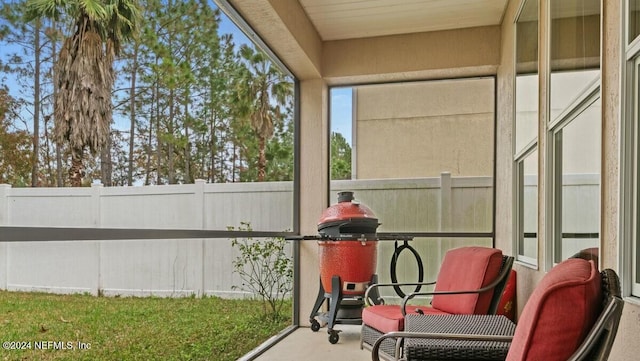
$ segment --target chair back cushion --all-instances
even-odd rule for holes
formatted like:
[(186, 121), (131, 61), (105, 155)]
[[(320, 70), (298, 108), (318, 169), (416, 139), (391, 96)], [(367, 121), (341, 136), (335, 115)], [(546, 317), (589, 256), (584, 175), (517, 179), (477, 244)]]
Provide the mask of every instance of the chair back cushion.
[[(441, 265), (436, 283), (435, 291), (451, 291), (476, 290), (489, 284), (496, 279), (499, 274), (502, 263), (502, 252), (498, 249), (483, 247), (461, 247), (447, 252)], [(432, 307), (441, 311), (453, 314), (487, 314), (493, 293), (493, 289), (481, 294), (476, 294), (434, 295), (432, 301)]]
[(558, 264), (547, 273), (535, 289), (527, 302), (519, 319), (512, 343), (507, 356), (507, 361), (524, 361), (543, 360), (547, 361), (566, 360), (573, 354), (593, 325), (601, 309), (601, 278), (593, 261), (589, 261), (582, 259), (568, 259)]

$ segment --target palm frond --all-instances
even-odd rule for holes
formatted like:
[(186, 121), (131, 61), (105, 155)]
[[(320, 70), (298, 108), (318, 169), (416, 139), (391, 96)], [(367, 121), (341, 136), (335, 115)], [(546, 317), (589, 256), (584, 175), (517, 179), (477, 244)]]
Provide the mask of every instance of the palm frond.
[(35, 19), (44, 17), (49, 18), (56, 20), (60, 19), (62, 7), (62, 1), (58, 0), (27, 0), (26, 5), (27, 9), (25, 17), (26, 17), (26, 21), (31, 21)]
[(96, 0), (77, 0), (80, 10), (91, 20), (100, 23), (104, 22), (107, 18), (107, 12), (104, 5), (103, 5), (102, 1)]
[(141, 19), (141, 10), (136, 2), (129, 0), (111, 0), (111, 2), (104, 7), (107, 13), (108, 31), (107, 37), (113, 41), (117, 54), (119, 51), (121, 42), (130, 40), (136, 36)]

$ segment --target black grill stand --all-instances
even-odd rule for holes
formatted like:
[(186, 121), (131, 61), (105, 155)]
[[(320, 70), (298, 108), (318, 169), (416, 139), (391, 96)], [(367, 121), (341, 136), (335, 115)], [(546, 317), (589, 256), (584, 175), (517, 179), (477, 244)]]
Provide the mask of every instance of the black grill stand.
[[(349, 324), (358, 325), (362, 324), (362, 320), (361, 316), (364, 305), (363, 295), (343, 295), (341, 284), (341, 278), (337, 275), (332, 276), (331, 293), (327, 293), (324, 289), (322, 282), (319, 282), (319, 291), (309, 319), (312, 331), (317, 332), (321, 327), (319, 320), (327, 323), (328, 328), (327, 331), (329, 335), (328, 339), (331, 344), (336, 344), (339, 340), (339, 330), (334, 329), (335, 324)], [(329, 307), (328, 312), (318, 312), (328, 299)], [(376, 287), (371, 294), (373, 300), (377, 300), (380, 298)], [(372, 276), (371, 284), (377, 283), (377, 274)], [(343, 312), (339, 316), (339, 311)]]

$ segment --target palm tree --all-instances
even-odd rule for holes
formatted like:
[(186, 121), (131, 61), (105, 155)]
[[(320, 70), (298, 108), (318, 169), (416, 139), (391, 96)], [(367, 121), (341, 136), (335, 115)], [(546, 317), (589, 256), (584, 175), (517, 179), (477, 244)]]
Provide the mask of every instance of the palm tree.
[(69, 178), (72, 186), (81, 186), (84, 171), (83, 160), (84, 154), (87, 149), (95, 156), (107, 142), (109, 138), (112, 115), (111, 93), (114, 81), (113, 61), (119, 54), (123, 42), (129, 40), (136, 32), (140, 16), (140, 12), (137, 2), (133, 0), (28, 0), (27, 5), (30, 19), (45, 17), (58, 21), (65, 17), (74, 20), (74, 33), (65, 39), (54, 68), (54, 85), (56, 92), (54, 101), (55, 139), (60, 144), (68, 142), (71, 155), (71, 166), (69, 172)]
[(267, 141), (273, 136), (276, 121), (282, 121), (283, 117), (281, 107), (285, 106), (292, 93), (292, 84), (286, 77), (270, 60), (264, 53), (257, 51), (246, 45), (241, 45), (239, 53), (244, 65), (241, 69), (238, 81), (237, 98), (237, 109), (239, 117), (250, 122), (251, 127), (257, 135), (259, 155), (258, 160), (258, 181), (263, 182), (266, 176), (266, 167), (267, 163), (266, 154)]

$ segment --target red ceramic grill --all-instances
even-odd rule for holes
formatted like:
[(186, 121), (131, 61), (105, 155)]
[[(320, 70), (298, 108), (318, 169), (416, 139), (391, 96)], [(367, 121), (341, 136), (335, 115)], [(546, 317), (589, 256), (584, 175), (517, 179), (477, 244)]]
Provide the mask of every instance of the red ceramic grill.
[(325, 210), (321, 216), (318, 225), (318, 230), (323, 239), (318, 242), (319, 248), (319, 261), (322, 286), (327, 294), (332, 292), (331, 280), (333, 276), (339, 276), (343, 295), (363, 295), (371, 281), (376, 269), (377, 247), (376, 230), (379, 224), (372, 211), (366, 206), (353, 200), (353, 192), (340, 192), (338, 198), (338, 202)]
[[(362, 308), (364, 304), (363, 297), (367, 287), (376, 281), (377, 240), (376, 231), (379, 223), (373, 212), (366, 206), (354, 200), (353, 192), (339, 192), (338, 197), (338, 202), (325, 210), (319, 219), (318, 226), (319, 265), (320, 269), (320, 289), (310, 319), (312, 331), (318, 331), (321, 325), (315, 317), (328, 323), (329, 342), (337, 343), (339, 339), (338, 332), (332, 328), (338, 323), (360, 324)], [(329, 313), (317, 313), (327, 299), (329, 299)]]

